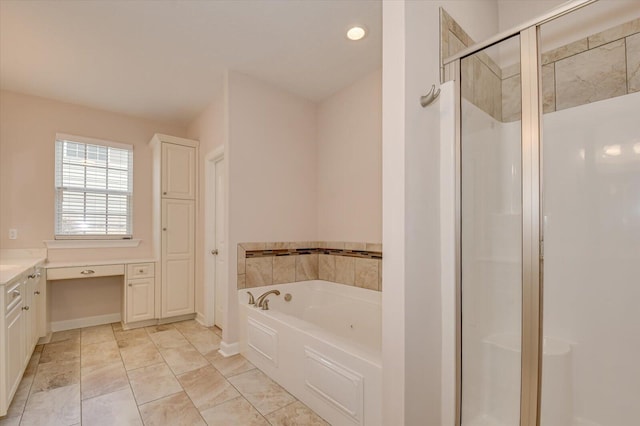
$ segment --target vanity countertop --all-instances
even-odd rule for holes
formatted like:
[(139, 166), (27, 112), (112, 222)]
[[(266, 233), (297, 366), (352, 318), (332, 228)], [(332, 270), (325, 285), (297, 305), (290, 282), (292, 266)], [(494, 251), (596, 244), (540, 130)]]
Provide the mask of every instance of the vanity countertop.
[(7, 249), (5, 250), (0, 250), (0, 286), (3, 286), (15, 278), (37, 265), (45, 262), (47, 256), (46, 249)]

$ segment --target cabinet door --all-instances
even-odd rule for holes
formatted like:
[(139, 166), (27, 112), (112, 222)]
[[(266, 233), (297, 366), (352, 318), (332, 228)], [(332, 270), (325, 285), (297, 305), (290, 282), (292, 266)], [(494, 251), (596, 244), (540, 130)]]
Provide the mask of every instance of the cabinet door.
[(126, 299), (126, 317), (125, 322), (127, 323), (151, 319), (155, 318), (154, 311), (154, 278), (141, 279), (129, 280), (127, 284)]
[(162, 198), (188, 199), (195, 200), (195, 183), (196, 167), (195, 148), (186, 146), (168, 143), (162, 143), (162, 159), (161, 182)]
[(12, 395), (19, 385), (21, 378), (22, 368), (25, 362), (26, 343), (25, 332), (25, 325), (24, 321), (25, 317), (23, 309), (24, 302), (17, 304), (6, 316), (7, 332), (7, 383), (7, 391), (6, 395)]
[(23, 314), (25, 326), (24, 331), (24, 351), (23, 355), (25, 364), (28, 363), (35, 346), (35, 329), (36, 323), (35, 316), (36, 310), (34, 304), (34, 300), (35, 284), (34, 280), (30, 278), (23, 284), (24, 294), (25, 295), (24, 299)]
[(46, 321), (47, 314), (46, 293), (46, 280), (43, 276), (39, 276), (35, 279), (37, 280), (35, 293), (34, 295), (36, 311), (35, 313), (36, 331), (36, 339), (43, 337), (47, 334), (46, 329), (47, 328)]
[(194, 288), (195, 284), (194, 275), (195, 225), (195, 205), (194, 201), (163, 199), (162, 204), (162, 274), (161, 278), (162, 318), (193, 313), (194, 309)]

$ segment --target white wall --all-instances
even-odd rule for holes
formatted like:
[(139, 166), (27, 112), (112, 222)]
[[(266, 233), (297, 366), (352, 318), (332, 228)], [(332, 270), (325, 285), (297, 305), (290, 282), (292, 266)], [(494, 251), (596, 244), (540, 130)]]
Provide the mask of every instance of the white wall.
[(317, 223), (317, 240), (322, 241), (382, 242), (382, 157), (381, 144), (382, 74), (380, 69), (365, 76), (319, 104), (317, 114), (317, 174), (318, 194), (316, 202), (318, 214)]
[(220, 95), (212, 101), (208, 107), (189, 124), (186, 137), (200, 141), (199, 150), (199, 174), (198, 215), (196, 239), (195, 263), (196, 267), (195, 286), (195, 303), (196, 313), (204, 314), (204, 262), (203, 258), (206, 251), (205, 242), (205, 223), (208, 219), (205, 215), (206, 167), (205, 160), (209, 154), (219, 147), (225, 144), (226, 131), (225, 112), (226, 106), (224, 96)]
[[(237, 244), (241, 242), (282, 241), (311, 241), (315, 239), (317, 218), (316, 196), (316, 106), (311, 102), (237, 72), (229, 72), (226, 83), (228, 112), (228, 142), (225, 153), (228, 166), (229, 194), (229, 287), (237, 288)], [(228, 325), (224, 332), (224, 341), (230, 343), (237, 341), (238, 336), (237, 321), (225, 321)], [(228, 318), (237, 318), (237, 291), (228, 291)]]
[(443, 6), (467, 31), (474, 39), (481, 40), (497, 32), (497, 8), (495, 2), (471, 1), (433, 1), (427, 2), (399, 1), (383, 3), (383, 24), (385, 29), (383, 37), (383, 243), (385, 250), (383, 265), (383, 360), (384, 424), (427, 425), (440, 425), (440, 391), (441, 320), (439, 266), (440, 260), (439, 229), (439, 184), (438, 167), (439, 145), (439, 110), (437, 106), (424, 109), (419, 105), (419, 98), (431, 85), (439, 83), (439, 6)]
[[(134, 148), (133, 236), (142, 240), (138, 248), (87, 249), (57, 249), (48, 251), (49, 261), (124, 259), (148, 258), (152, 256), (151, 242), (152, 232), (150, 218), (151, 214), (152, 160), (148, 143), (155, 132), (185, 136), (186, 129), (161, 123), (124, 115), (12, 92), (2, 91), (0, 95), (0, 249), (44, 247), (43, 240), (52, 240), (54, 236), (54, 207), (55, 201), (54, 178), (54, 141), (57, 132), (132, 144)], [(77, 319), (83, 317), (120, 312), (122, 277), (98, 279), (95, 285), (96, 295), (78, 290), (78, 283), (54, 284), (51, 299), (52, 321)], [(7, 237), (9, 228), (18, 228), (18, 239), (10, 241)]]

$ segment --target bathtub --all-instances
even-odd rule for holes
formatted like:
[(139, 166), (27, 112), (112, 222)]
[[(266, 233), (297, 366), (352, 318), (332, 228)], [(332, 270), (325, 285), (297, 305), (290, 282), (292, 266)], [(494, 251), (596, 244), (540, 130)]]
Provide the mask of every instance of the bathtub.
[[(239, 290), (240, 316), (240, 349), (242, 354), (261, 370), (333, 425), (359, 425), (376, 426), (381, 425), (382, 370), (381, 355), (381, 292), (316, 280)], [(274, 289), (281, 291), (279, 296), (269, 295), (269, 310), (262, 310), (248, 304), (247, 291), (251, 291), (256, 298), (265, 292)], [(291, 301), (285, 301), (285, 294), (291, 294)]]

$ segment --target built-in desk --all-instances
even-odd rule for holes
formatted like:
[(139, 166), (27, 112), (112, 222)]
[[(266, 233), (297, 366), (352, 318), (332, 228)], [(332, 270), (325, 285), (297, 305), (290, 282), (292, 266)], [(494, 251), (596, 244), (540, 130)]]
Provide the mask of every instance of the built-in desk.
[[(145, 259), (136, 259), (81, 262), (52, 262), (45, 264), (47, 285), (47, 293), (50, 297), (51, 281), (75, 279), (85, 279), (114, 276), (123, 276), (121, 312), (121, 321), (125, 329), (145, 326), (154, 324), (159, 321), (159, 304), (155, 269), (156, 259)], [(91, 326), (111, 321), (107, 318), (90, 317), (71, 321), (65, 321), (64, 324), (54, 323), (49, 324), (50, 331), (60, 331), (70, 328)]]

